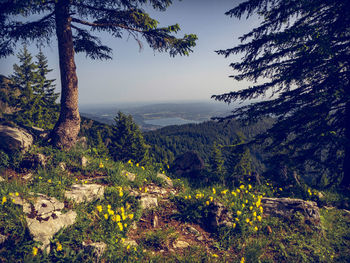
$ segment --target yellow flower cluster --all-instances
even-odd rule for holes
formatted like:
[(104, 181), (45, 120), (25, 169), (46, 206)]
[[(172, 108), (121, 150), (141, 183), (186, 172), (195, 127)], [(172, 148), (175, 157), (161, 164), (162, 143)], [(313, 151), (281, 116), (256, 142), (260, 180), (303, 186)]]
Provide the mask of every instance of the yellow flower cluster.
[(106, 209), (105, 209), (100, 205), (96, 206), (96, 210), (97, 210), (99, 214), (103, 214), (104, 219), (116, 223), (116, 224), (121, 232), (127, 227), (129, 222), (127, 221), (133, 220), (135, 214), (131, 213), (127, 213), (127, 210), (130, 209), (130, 205), (126, 203), (126, 207), (122, 206), (114, 210), (113, 210), (111, 205), (107, 205)]
[[(19, 196), (19, 193), (17, 192), (13, 193), (11, 192), (8, 194), (10, 198), (11, 201), (12, 199), (12, 202), (15, 202), (15, 199), (12, 197), (17, 196)], [(8, 201), (7, 196), (3, 196), (1, 200), (1, 203), (2, 205)]]

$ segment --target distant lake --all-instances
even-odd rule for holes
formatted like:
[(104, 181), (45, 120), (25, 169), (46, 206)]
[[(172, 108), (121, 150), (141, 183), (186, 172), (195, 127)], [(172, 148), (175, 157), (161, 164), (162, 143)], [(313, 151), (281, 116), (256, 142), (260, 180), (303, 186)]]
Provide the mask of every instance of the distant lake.
[(163, 118), (147, 120), (144, 120), (145, 123), (148, 124), (162, 126), (177, 125), (181, 125), (191, 123), (199, 123), (202, 121), (197, 121), (184, 119), (179, 117), (172, 117), (170, 118)]

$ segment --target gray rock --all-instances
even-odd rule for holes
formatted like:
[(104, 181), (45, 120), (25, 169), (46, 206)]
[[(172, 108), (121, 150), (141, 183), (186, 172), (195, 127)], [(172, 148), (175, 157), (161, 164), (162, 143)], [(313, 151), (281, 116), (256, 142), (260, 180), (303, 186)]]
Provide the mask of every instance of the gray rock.
[(126, 177), (129, 181), (135, 181), (136, 177), (136, 175), (127, 171), (123, 170), (121, 173), (121, 175)]
[(193, 227), (189, 226), (185, 228), (187, 229), (186, 230), (191, 233), (196, 235), (200, 235), (200, 232), (196, 229)]
[(290, 218), (292, 216), (297, 212), (300, 212), (305, 218), (307, 220), (317, 225), (320, 223), (320, 216), (319, 209), (316, 202), (309, 201), (305, 201), (300, 199), (282, 198), (270, 198), (264, 197), (261, 201), (264, 210), (264, 214), (267, 215), (281, 216), (286, 218)]
[(157, 177), (160, 178), (166, 182), (166, 183), (169, 187), (173, 187), (173, 183), (171, 179), (167, 176), (164, 174), (159, 173), (158, 172)]
[(52, 197), (49, 197), (42, 194), (38, 194), (38, 196), (33, 198), (33, 205), (24, 199), (19, 196), (14, 196), (13, 200), (15, 204), (23, 205), (23, 211), (26, 215), (26, 220), (28, 227), (29, 231), (33, 237), (34, 240), (42, 243), (40, 248), (48, 253), (49, 253), (50, 249), (49, 245), (50, 241), (57, 232), (63, 228), (74, 224), (77, 214), (71, 210), (66, 213), (62, 213), (61, 211), (64, 207), (64, 203), (63, 203)]
[(153, 227), (156, 228), (157, 227), (159, 223), (159, 219), (157, 215), (154, 215), (153, 220)]
[(29, 173), (21, 177), (25, 180), (28, 181), (32, 180), (33, 174), (31, 173)]
[(81, 159), (81, 165), (84, 169), (86, 167), (88, 163), (88, 160), (84, 155)]
[(101, 257), (105, 251), (107, 247), (107, 244), (103, 243), (105, 242), (100, 242), (88, 243), (84, 241), (83, 241), (82, 245), (88, 249), (92, 249), (95, 257), (95, 261), (93, 262), (99, 262)]
[(59, 163), (59, 169), (60, 167), (61, 171), (65, 171), (66, 169), (66, 163), (62, 162)]
[(173, 245), (174, 248), (177, 249), (183, 249), (189, 247), (190, 245), (189, 243), (185, 241), (177, 240)]
[(7, 181), (2, 177), (0, 176), (0, 182)]
[(75, 184), (71, 186), (71, 190), (65, 192), (64, 196), (68, 199), (71, 199), (77, 203), (81, 203), (86, 201), (89, 202), (95, 199), (102, 198), (104, 197), (104, 192), (105, 186), (104, 186), (97, 184)]
[(4, 243), (7, 239), (7, 236), (0, 234), (0, 245)]
[(224, 205), (218, 202), (214, 202), (210, 204), (208, 208), (209, 208), (208, 217), (203, 220), (205, 220), (204, 225), (208, 227), (209, 230), (214, 231), (219, 227), (222, 226), (227, 226), (226, 222), (228, 222), (232, 221), (232, 215)]
[(44, 218), (40, 219), (40, 221), (38, 217), (34, 218), (30, 218), (26, 217), (27, 224), (30, 232), (33, 236), (33, 239), (42, 243), (41, 249), (46, 250), (47, 253), (49, 253), (50, 249), (49, 245), (50, 241), (57, 232), (63, 228), (67, 227), (75, 223), (75, 220), (77, 215), (75, 211), (69, 211), (64, 214), (60, 211), (55, 211), (57, 212), (52, 213)]
[(140, 200), (141, 204), (141, 208), (144, 209), (149, 209), (153, 208), (158, 207), (158, 201), (157, 197), (154, 196), (149, 194), (141, 194), (141, 198)]
[(45, 167), (47, 163), (48, 158), (44, 155), (44, 154), (38, 153), (34, 155), (34, 158), (35, 160), (38, 164), (39, 165), (43, 167)]
[(18, 150), (19, 151), (26, 152), (28, 149), (33, 143), (33, 136), (30, 134), (24, 129), (20, 128), (16, 128), (3, 125), (0, 125), (0, 149), (13, 152)]

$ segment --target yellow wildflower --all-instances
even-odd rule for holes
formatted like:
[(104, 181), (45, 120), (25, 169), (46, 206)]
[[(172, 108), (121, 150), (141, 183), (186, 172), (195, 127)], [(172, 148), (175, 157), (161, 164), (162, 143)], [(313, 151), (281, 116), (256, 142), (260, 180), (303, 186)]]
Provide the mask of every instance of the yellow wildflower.
[(261, 205), (260, 208), (259, 208), (261, 213), (263, 213), (263, 207)]
[(125, 238), (121, 238), (121, 243), (124, 243), (125, 242)]
[(109, 209), (111, 209), (111, 205), (108, 204), (107, 207)]
[(245, 221), (248, 223), (250, 222), (250, 219), (248, 218), (247, 217)]
[(48, 183), (51, 183), (53, 181), (50, 179), (49, 178)]
[(251, 206), (250, 205), (249, 210), (252, 210), (254, 208)]
[(115, 217), (115, 221), (118, 222), (122, 221), (121, 220), (121, 218), (119, 214), (118, 213)]
[(281, 188), (278, 189), (281, 191), (283, 191), (283, 189)]
[(146, 169), (142, 166), (141, 165), (142, 170), (144, 170)]
[(227, 189), (222, 191), (221, 192), (222, 195), (226, 195), (226, 194), (228, 190)]
[(146, 193), (148, 192), (148, 188), (146, 186), (144, 190), (145, 190), (145, 194)]
[(209, 196), (209, 200), (212, 202), (213, 201), (213, 197), (211, 196)]
[(206, 205), (209, 205), (211, 203), (208, 201), (206, 201)]
[(118, 226), (121, 232), (122, 230), (123, 232), (123, 226), (121, 222), (118, 222)]
[(183, 197), (185, 198), (186, 201), (188, 198), (188, 196)]
[(243, 189), (245, 188), (245, 185), (239, 185), (241, 186), (238, 188)]
[(189, 194), (188, 199), (191, 199), (191, 195), (190, 196)]
[(110, 209), (108, 209), (108, 214), (110, 215), (114, 215), (114, 211)]
[(233, 223), (232, 227), (233, 226), (234, 229), (236, 227), (236, 223)]
[(2, 204), (4, 204), (7, 200), (6, 196), (3, 196), (2, 200)]
[(237, 196), (236, 192), (232, 191), (231, 193), (232, 195)]
[(36, 256), (38, 252), (38, 248), (37, 247), (33, 247), (32, 252), (33, 256)]
[(138, 164), (137, 162), (136, 167), (139, 167), (139, 163)]
[(108, 214), (104, 214), (104, 217), (107, 221), (108, 219)]
[(134, 214), (129, 214), (128, 216), (131, 221), (134, 217)]
[(253, 214), (254, 217), (258, 216), (257, 215), (256, 211), (254, 211)]
[(102, 212), (102, 207), (103, 206), (100, 205), (96, 206), (96, 209), (99, 211), (97, 212)]
[(13, 193), (11, 192), (10, 191), (9, 196), (13, 196)]
[(237, 218), (234, 219), (237, 221), (239, 221), (239, 219)]
[(126, 228), (127, 227), (127, 223), (124, 223), (124, 227)]
[(249, 184), (248, 187), (249, 190), (253, 187)]
[(236, 192), (239, 193), (240, 193), (240, 189), (237, 189)]
[(214, 188), (212, 188), (212, 191), (215, 196), (216, 193), (216, 189)]
[(99, 163), (99, 168), (104, 168), (104, 166), (102, 162)]
[(56, 250), (57, 251), (62, 251), (62, 244), (61, 246), (60, 242), (56, 242), (57, 247)]
[(237, 216), (239, 216), (243, 213), (241, 211), (237, 211)]
[(130, 244), (128, 244), (126, 248), (128, 251), (130, 248)]
[(246, 205), (248, 202), (248, 200), (245, 200)]
[(242, 208), (245, 208), (245, 204), (242, 204)]
[(258, 227), (256, 225), (254, 228), (255, 231), (258, 231)]
[(17, 192), (15, 192), (15, 196), (19, 196), (19, 193)]
[(258, 221), (261, 221), (262, 219), (263, 218), (259, 215), (260, 216), (257, 216)]
[(240, 263), (245, 263), (245, 259), (246, 258), (242, 257)]
[(219, 256), (216, 254), (212, 254), (212, 257), (218, 258)]

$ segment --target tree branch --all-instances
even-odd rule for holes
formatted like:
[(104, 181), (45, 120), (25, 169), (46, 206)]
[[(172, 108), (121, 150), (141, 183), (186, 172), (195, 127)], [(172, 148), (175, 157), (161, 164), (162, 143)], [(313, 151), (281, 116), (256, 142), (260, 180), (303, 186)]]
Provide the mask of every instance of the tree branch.
[(89, 26), (94, 27), (117, 27), (125, 29), (131, 31), (142, 33), (146, 33), (149, 31), (144, 31), (139, 29), (133, 28), (127, 26), (122, 24), (112, 23), (94, 23), (86, 21), (81, 20), (76, 18), (72, 18), (72, 22), (78, 23), (80, 24)]

